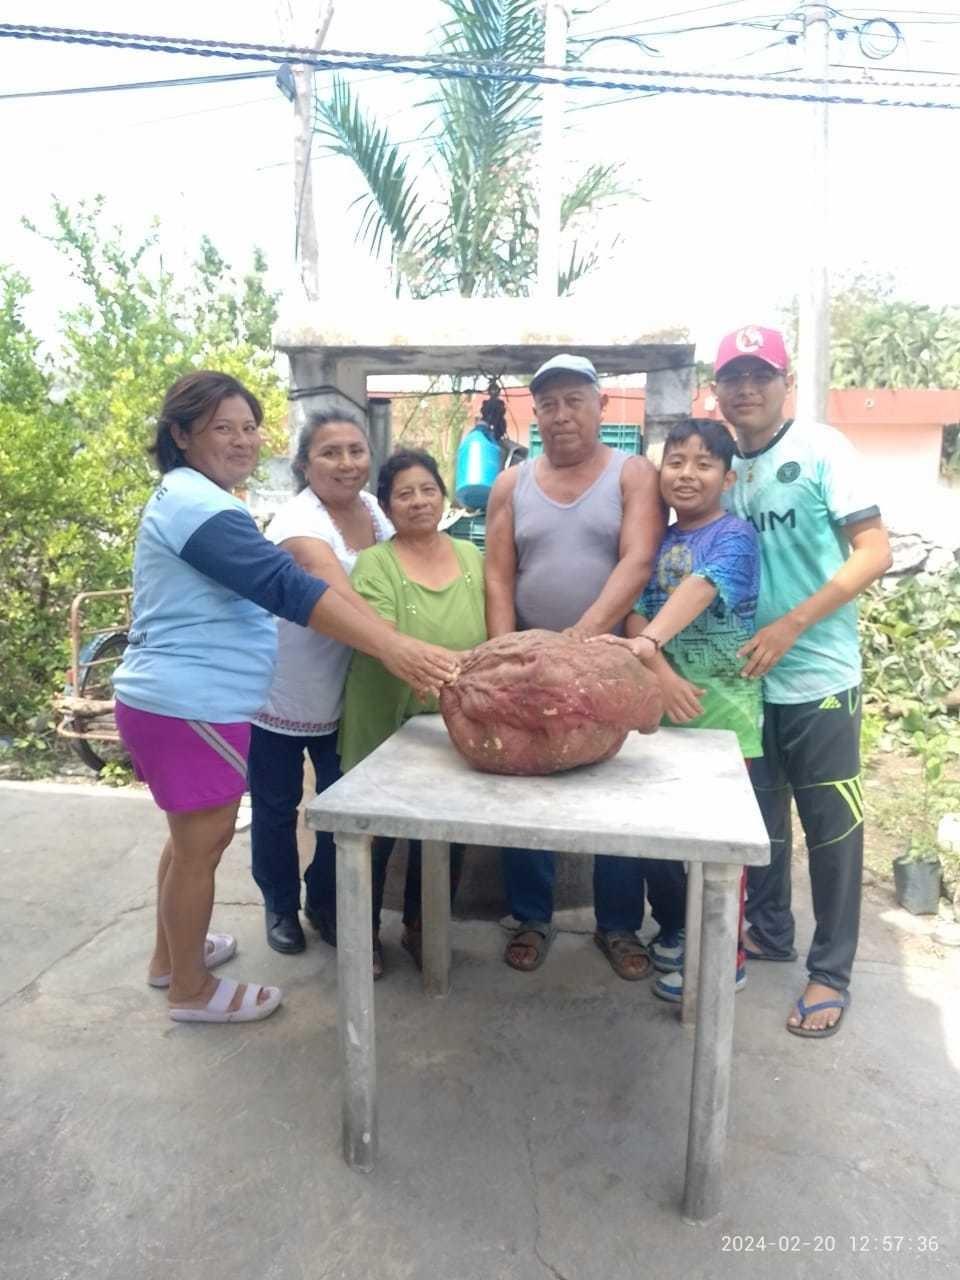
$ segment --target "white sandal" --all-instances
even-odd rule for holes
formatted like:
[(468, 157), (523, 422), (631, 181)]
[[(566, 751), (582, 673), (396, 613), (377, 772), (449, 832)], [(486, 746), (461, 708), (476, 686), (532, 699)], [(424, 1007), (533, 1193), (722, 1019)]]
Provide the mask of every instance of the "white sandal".
[[(206, 1005), (200, 1008), (178, 1007), (174, 1006), (169, 1009), (170, 1018), (177, 1021), (192, 1021), (218, 1023), (255, 1021), (266, 1018), (275, 1011), (282, 1001), (282, 991), (278, 988), (252, 983), (245, 984), (245, 992), (240, 1006), (233, 1011), (229, 1008), (238, 989), (241, 984), (231, 979), (219, 979), (216, 989)], [(267, 999), (262, 1002), (258, 1002), (261, 991), (267, 992)]]
[[(222, 933), (209, 933), (206, 937), (204, 958), (207, 969), (212, 969), (226, 962), (236, 954), (237, 948), (236, 938), (231, 935)], [(169, 973), (153, 977), (148, 976), (147, 983), (154, 988), (169, 988), (172, 975)]]

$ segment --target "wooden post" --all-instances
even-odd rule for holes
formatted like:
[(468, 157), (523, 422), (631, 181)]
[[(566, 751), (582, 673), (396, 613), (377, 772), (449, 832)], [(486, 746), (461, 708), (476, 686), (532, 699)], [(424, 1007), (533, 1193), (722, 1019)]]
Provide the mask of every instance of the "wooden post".
[[(312, 67), (296, 64), (291, 68), (295, 91), (294, 104), (295, 126), (294, 153), (294, 233), (295, 251), (306, 296), (313, 303), (321, 298), (318, 236), (316, 224), (311, 164), (314, 114), (314, 73)], [(334, 0), (327, 0), (319, 8), (312, 50), (319, 51), (323, 46), (334, 12)]]
[[(825, 102), (814, 102), (807, 107), (810, 123), (810, 147), (803, 186), (807, 203), (803, 234), (799, 246), (804, 273), (804, 286), (800, 293), (799, 306), (796, 400), (797, 415), (805, 420), (827, 422), (830, 375), (830, 295), (828, 261), (834, 231), (829, 220), (829, 105)], [(827, 96), (825, 81), (829, 75), (831, 22), (835, 12), (829, 5), (810, 3), (802, 6), (803, 42), (805, 76), (817, 82), (820, 96)]]
[(703, 865), (698, 862), (691, 862), (688, 867), (686, 905), (681, 1022), (692, 1029), (696, 1020), (700, 962), (700, 941), (702, 922), (703, 896)]
[(370, 1173), (376, 1160), (378, 1140), (372, 951), (372, 878), (370, 837), (335, 832), (337, 867), (338, 1031), (342, 1100), (342, 1136), (344, 1157), (350, 1168)]
[[(538, 258), (536, 294), (546, 302), (557, 298), (560, 257), (562, 189), (562, 142), (564, 95), (563, 85), (545, 83), (541, 88), (541, 131), (539, 147)], [(544, 61), (547, 66), (566, 65), (569, 14), (563, 0), (543, 0), (544, 24)]]
[(449, 991), (450, 947), (449, 933), (450, 911), (450, 851), (448, 843), (424, 840), (422, 847), (422, 907), (423, 979), (425, 993), (430, 996), (446, 996)]
[(719, 1213), (730, 1086), (735, 987), (732, 968), (737, 945), (739, 866), (727, 864), (705, 863), (699, 983), (683, 1214), (688, 1221), (704, 1223)]

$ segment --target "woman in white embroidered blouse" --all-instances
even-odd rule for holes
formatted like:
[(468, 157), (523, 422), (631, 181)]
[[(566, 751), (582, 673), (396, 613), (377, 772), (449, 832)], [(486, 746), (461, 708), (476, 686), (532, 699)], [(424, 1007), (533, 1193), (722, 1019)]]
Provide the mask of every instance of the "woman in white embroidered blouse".
[[(278, 624), (278, 660), (267, 704), (254, 716), (249, 761), (249, 781), (252, 803), (252, 871), (265, 901), (267, 942), (275, 950), (290, 954), (304, 950), (305, 940), (299, 917), (301, 897), (297, 836), (298, 807), (302, 798), (304, 753), (308, 753), (316, 774), (318, 793), (338, 779), (337, 730), (351, 649), (309, 630), (281, 620)], [(359, 420), (344, 412), (313, 415), (302, 432), (292, 467), (300, 492), (272, 519), (265, 536), (291, 554), (300, 566), (350, 596), (361, 610), (373, 613), (369, 605), (353, 592), (348, 579), (359, 552), (389, 537), (394, 530), (373, 496), (365, 491), (371, 460), (367, 432)], [(327, 942), (336, 942), (335, 850), (330, 833), (317, 833), (313, 860), (304, 874), (306, 916)]]

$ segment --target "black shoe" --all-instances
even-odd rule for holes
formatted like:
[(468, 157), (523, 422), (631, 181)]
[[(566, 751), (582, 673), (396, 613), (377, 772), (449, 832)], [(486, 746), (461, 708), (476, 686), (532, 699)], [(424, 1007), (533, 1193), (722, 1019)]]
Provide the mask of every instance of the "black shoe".
[(295, 954), (305, 950), (306, 943), (303, 931), (297, 914), (277, 913), (267, 909), (265, 914), (266, 918), (266, 935), (269, 946), (276, 951), (285, 954)]
[(319, 934), (322, 940), (334, 948), (337, 946), (337, 934), (336, 923), (331, 921), (329, 917), (318, 908), (314, 908), (308, 903), (304, 909), (304, 914), (311, 925)]

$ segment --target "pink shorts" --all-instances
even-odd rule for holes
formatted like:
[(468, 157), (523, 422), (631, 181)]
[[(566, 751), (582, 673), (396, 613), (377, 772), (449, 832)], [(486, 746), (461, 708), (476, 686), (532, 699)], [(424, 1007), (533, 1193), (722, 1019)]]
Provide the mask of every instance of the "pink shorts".
[(158, 806), (166, 812), (187, 812), (220, 807), (239, 800), (246, 789), (247, 767), (251, 730), (249, 722), (220, 724), (170, 717), (132, 708), (117, 700), (115, 710), (117, 729), (131, 756), (137, 778), (147, 783)]

